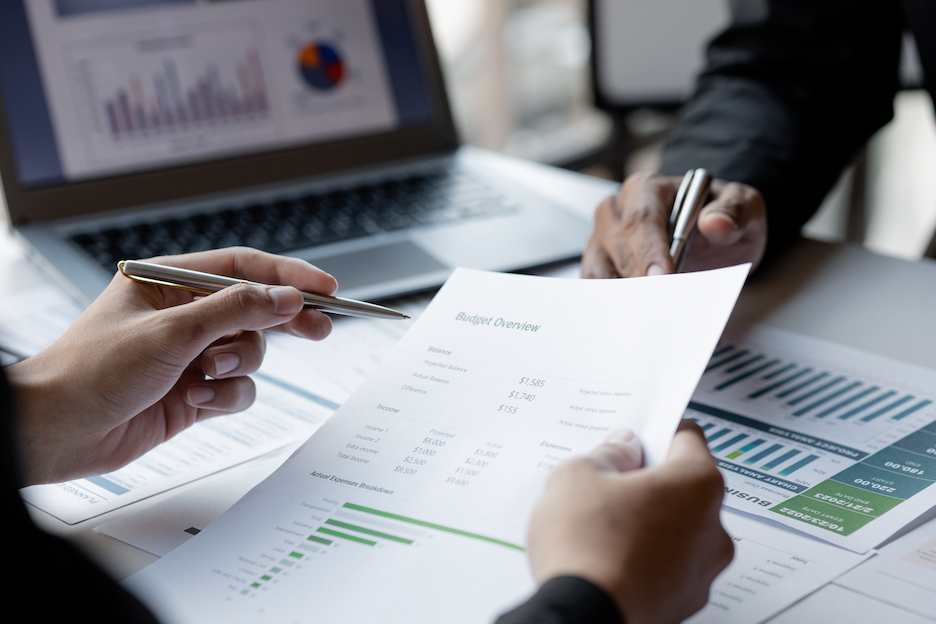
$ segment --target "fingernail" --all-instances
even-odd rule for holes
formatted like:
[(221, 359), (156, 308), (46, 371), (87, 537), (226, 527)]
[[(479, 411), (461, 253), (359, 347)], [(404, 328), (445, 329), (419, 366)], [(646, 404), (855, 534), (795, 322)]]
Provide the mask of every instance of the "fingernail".
[(193, 385), (188, 387), (187, 394), (188, 402), (192, 405), (200, 405), (210, 403), (215, 397), (215, 392), (213, 388), (207, 385)]
[(240, 359), (238, 355), (234, 353), (220, 353), (212, 357), (212, 361), (214, 366), (216, 375), (222, 375), (236, 369), (240, 362)]
[(667, 274), (665, 270), (661, 265), (654, 263), (649, 266), (647, 270), (647, 276), (655, 276)]
[(295, 296), (295, 289), (288, 287), (274, 287), (268, 291), (274, 302), (274, 313), (278, 315), (291, 316), (296, 314), (302, 309), (303, 305), (302, 299)]
[(621, 429), (610, 433), (606, 439), (606, 443), (610, 444), (625, 445), (629, 445), (636, 439), (636, 435), (634, 431), (630, 429)]

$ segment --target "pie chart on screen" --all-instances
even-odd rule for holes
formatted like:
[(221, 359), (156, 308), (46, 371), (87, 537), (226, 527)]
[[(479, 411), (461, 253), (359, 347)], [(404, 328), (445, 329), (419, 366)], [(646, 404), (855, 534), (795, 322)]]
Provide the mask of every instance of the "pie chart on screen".
[(344, 63), (341, 57), (335, 49), (327, 44), (312, 42), (302, 48), (298, 60), (300, 73), (303, 79), (308, 85), (317, 90), (331, 90), (342, 82), (344, 75)]

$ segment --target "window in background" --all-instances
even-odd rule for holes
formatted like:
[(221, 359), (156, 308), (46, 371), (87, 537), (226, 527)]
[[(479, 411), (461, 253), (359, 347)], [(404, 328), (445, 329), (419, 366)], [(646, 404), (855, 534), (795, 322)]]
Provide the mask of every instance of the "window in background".
[(592, 106), (589, 73), (590, 38), (586, 24), (586, 0), (427, 0), (457, 124), (465, 143), (543, 162), (555, 163), (569, 160), (607, 141), (611, 131), (610, 119)]

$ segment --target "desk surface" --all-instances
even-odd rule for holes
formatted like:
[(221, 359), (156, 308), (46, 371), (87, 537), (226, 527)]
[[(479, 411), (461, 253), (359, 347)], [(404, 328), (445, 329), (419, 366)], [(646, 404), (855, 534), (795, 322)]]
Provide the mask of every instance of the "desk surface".
[[(815, 336), (936, 369), (936, 330), (931, 329), (936, 308), (936, 261), (909, 262), (880, 256), (855, 246), (839, 246), (813, 241), (805, 241), (774, 267), (753, 277), (745, 288), (731, 322), (759, 322)], [(92, 531), (97, 525), (144, 508), (181, 491), (177, 489), (71, 527), (43, 512), (32, 509), (34, 520), (45, 529), (75, 541), (117, 578), (124, 578), (155, 560), (152, 555)], [(516, 176), (517, 181), (578, 211), (590, 214), (599, 201), (617, 188), (613, 183), (504, 157), (503, 170)], [(49, 281), (47, 277), (26, 259), (6, 232), (0, 234), (0, 297)]]

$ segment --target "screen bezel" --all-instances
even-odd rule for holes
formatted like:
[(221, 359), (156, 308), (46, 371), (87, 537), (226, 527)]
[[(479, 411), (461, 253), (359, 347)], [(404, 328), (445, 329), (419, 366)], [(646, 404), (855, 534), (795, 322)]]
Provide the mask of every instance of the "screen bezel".
[(427, 92), (433, 111), (433, 121), (373, 136), (359, 137), (261, 153), (74, 182), (66, 181), (39, 188), (23, 188), (19, 182), (3, 104), (0, 97), (0, 175), (11, 224), (20, 225), (169, 202), (316, 177), (386, 163), (454, 151), (459, 142), (452, 118), (438, 57), (424, 0), (406, 0), (411, 15), (420, 58), (426, 63), (425, 72)]

